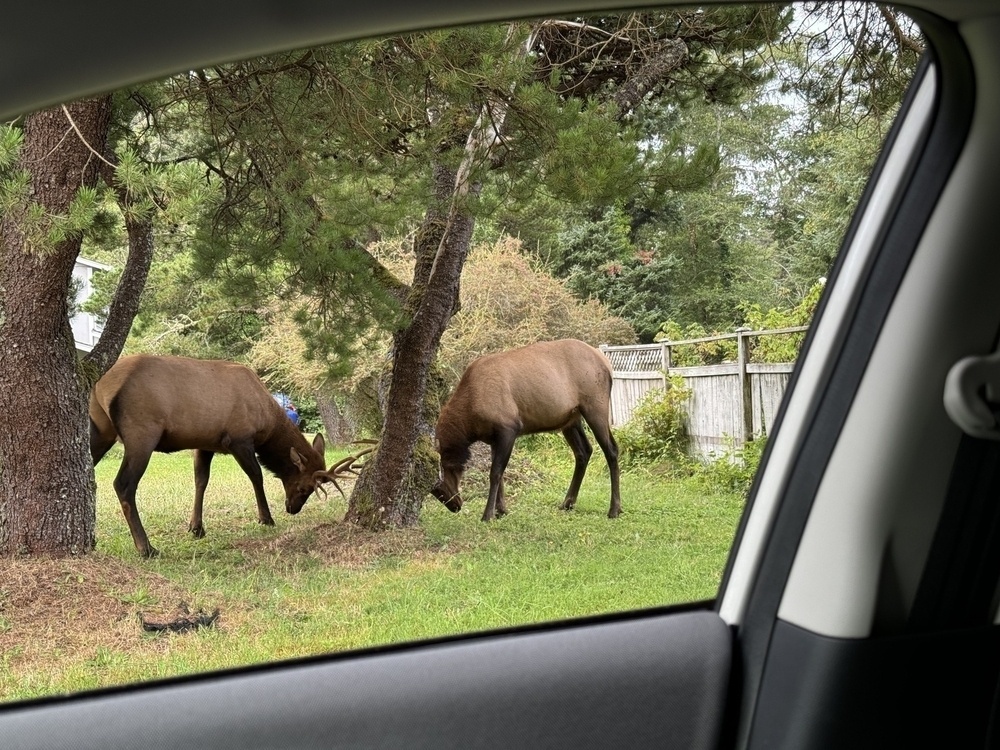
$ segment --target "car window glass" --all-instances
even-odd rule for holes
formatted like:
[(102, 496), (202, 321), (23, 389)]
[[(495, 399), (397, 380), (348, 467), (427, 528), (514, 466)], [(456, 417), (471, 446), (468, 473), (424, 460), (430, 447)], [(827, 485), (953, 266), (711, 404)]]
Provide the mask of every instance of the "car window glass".
[[(201, 69), (28, 116), (3, 127), (0, 197), (11, 220), (0, 268), (11, 272), (36, 249), (53, 263), (72, 246), (73, 274), (21, 274), (5, 291), (29, 299), (67, 298), (80, 365), (52, 363), (36, 389), (31, 356), (0, 363), (3, 377), (20, 378), (39, 424), (66, 423), (29, 455), (3, 441), (0, 463), (30, 465), (16, 505), (0, 502), (5, 574), (0, 582), (0, 699), (13, 700), (331, 651), (713, 598), (754, 472), (848, 222), (924, 48), (920, 30), (901, 13), (858, 3), (818, 10), (756, 4), (545, 19), (436, 30), (293, 51)], [(27, 188), (74, 165), (82, 176), (66, 196)], [(124, 356), (90, 394), (88, 376), (106, 370), (120, 347)]]

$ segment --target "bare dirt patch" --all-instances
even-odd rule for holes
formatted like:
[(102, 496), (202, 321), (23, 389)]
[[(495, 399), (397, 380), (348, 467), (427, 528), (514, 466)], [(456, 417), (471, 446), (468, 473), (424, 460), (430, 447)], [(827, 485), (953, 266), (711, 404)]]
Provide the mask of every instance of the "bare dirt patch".
[(39, 666), (47, 660), (59, 660), (69, 655), (93, 653), (97, 648), (131, 650), (143, 635), (139, 614), (151, 620), (170, 620), (183, 610), (186, 592), (160, 575), (134, 567), (115, 558), (95, 553), (83, 558), (1, 559), (0, 566), (0, 655), (7, 667), (27, 659)]

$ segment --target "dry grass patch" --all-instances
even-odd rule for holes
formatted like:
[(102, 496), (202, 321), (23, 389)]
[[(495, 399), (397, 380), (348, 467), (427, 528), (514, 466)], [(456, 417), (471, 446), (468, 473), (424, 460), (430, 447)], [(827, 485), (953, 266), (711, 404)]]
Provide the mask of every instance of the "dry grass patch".
[(233, 543), (240, 550), (250, 564), (263, 560), (285, 559), (293, 562), (304, 557), (326, 565), (352, 570), (364, 569), (386, 558), (413, 559), (438, 552), (439, 548), (431, 542), (422, 528), (388, 530), (380, 532), (372, 532), (346, 522), (323, 522), (312, 525), (288, 530), (267, 538), (244, 538)]
[(171, 620), (179, 616), (185, 603), (194, 604), (185, 590), (163, 577), (112, 557), (96, 553), (83, 558), (0, 559), (3, 574), (0, 583), (0, 654), (7, 668), (25, 660), (37, 667), (46, 662), (53, 663), (94, 654), (97, 649), (132, 650), (140, 644), (156, 650), (158, 639), (144, 638), (139, 614), (151, 621)]

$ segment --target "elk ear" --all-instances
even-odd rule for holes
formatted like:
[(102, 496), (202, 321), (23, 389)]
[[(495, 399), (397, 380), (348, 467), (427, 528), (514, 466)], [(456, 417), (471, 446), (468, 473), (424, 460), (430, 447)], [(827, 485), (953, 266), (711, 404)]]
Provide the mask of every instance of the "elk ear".
[(290, 449), (290, 456), (293, 463), (300, 471), (305, 471), (305, 462), (301, 456), (294, 447)]
[(321, 458), (324, 458), (324, 465), (325, 463), (325, 441), (322, 433), (317, 433), (314, 438), (312, 445), (313, 449), (318, 453)]

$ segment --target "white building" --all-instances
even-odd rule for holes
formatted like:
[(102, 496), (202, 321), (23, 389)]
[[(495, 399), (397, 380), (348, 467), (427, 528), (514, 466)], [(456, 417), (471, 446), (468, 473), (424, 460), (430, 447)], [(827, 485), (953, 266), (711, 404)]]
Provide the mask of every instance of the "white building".
[[(93, 314), (79, 312), (71, 318), (71, 324), (77, 349), (84, 352), (90, 352), (96, 344), (104, 328)], [(93, 291), (92, 278), (95, 271), (110, 270), (109, 266), (82, 257), (78, 257), (75, 264), (73, 274), (77, 284), (76, 304), (80, 305), (90, 297)]]

